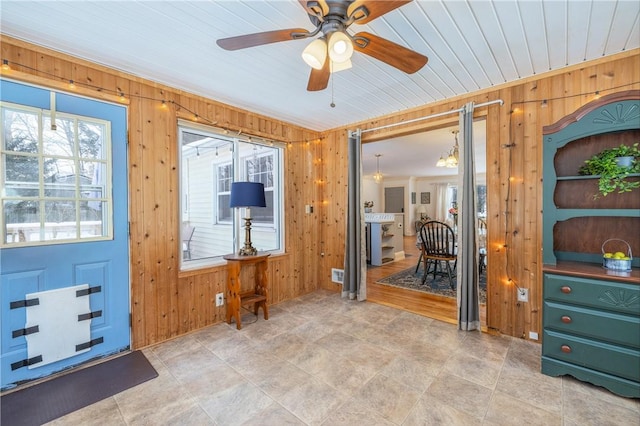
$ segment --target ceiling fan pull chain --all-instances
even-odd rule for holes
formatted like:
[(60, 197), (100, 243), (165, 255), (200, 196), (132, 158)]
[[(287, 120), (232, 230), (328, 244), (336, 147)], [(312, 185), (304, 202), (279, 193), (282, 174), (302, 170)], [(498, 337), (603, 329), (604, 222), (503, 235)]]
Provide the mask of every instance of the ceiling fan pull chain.
[[(333, 73), (330, 74), (331, 84), (331, 102), (330, 106), (331, 108), (335, 108), (334, 97), (334, 80)], [(329, 58), (326, 59), (329, 60)], [(332, 63), (331, 65), (333, 65)]]

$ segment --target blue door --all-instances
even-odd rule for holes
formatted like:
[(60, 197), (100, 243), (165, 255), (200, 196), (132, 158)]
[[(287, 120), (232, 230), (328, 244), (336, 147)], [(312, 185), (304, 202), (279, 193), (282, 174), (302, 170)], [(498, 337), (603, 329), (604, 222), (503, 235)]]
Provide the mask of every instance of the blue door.
[[(128, 349), (130, 344), (127, 164), (127, 112), (126, 107), (0, 79), (1, 121), (2, 131), (0, 172), (2, 225), (0, 232), (1, 324), (1, 384), (4, 389), (78, 365), (89, 360)], [(40, 293), (58, 293), (83, 284), (89, 285), (84, 296), (89, 298), (90, 310), (83, 319), (90, 335), (76, 352), (44, 362), (32, 353), (35, 346), (30, 343), (39, 331), (36, 326), (27, 327), (28, 311)], [(71, 304), (58, 302), (52, 312), (45, 313), (44, 324), (70, 312)], [(52, 349), (68, 330), (56, 330), (44, 348), (46, 353)]]

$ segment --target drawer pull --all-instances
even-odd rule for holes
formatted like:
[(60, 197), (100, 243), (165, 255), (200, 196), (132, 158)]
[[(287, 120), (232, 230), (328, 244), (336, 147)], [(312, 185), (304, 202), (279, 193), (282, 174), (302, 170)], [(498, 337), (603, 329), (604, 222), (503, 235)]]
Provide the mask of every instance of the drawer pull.
[(562, 345), (561, 347), (561, 351), (565, 353), (571, 353), (572, 350), (570, 346), (566, 345)]
[(571, 287), (567, 286), (563, 286), (562, 288), (561, 286), (561, 291), (566, 294), (572, 293), (570, 292), (572, 291)]
[(571, 317), (565, 315), (561, 317), (561, 321), (566, 324), (568, 324), (572, 322), (572, 321)]

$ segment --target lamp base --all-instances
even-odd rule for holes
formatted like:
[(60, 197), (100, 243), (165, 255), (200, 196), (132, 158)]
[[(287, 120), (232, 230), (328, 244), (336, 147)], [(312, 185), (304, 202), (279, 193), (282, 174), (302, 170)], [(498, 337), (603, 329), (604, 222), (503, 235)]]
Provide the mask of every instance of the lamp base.
[(258, 251), (254, 247), (250, 246), (246, 246), (242, 248), (241, 248), (238, 254), (241, 256), (253, 256), (257, 255)]
[(245, 217), (245, 240), (244, 247), (240, 249), (239, 254), (241, 256), (253, 256), (257, 255), (258, 251), (252, 246), (250, 230), (251, 230), (251, 217)]

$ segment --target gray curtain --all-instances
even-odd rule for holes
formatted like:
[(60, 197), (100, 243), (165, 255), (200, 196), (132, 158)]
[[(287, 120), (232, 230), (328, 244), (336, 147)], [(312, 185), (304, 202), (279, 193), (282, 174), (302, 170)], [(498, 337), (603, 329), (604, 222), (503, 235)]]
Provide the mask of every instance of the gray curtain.
[(362, 185), (361, 142), (361, 132), (359, 128), (354, 132), (349, 132), (348, 147), (348, 195), (346, 229), (345, 258), (342, 297), (362, 301), (366, 300), (366, 256), (364, 210), (363, 202), (361, 201)]
[(460, 111), (459, 125), (462, 144), (459, 157), (458, 192), (458, 205), (459, 209), (458, 224), (457, 298), (458, 306), (458, 326), (460, 330), (480, 330), (479, 301), (479, 285), (476, 202), (475, 165), (472, 133), (474, 104), (472, 102), (466, 104)]

